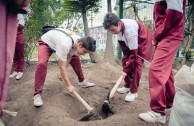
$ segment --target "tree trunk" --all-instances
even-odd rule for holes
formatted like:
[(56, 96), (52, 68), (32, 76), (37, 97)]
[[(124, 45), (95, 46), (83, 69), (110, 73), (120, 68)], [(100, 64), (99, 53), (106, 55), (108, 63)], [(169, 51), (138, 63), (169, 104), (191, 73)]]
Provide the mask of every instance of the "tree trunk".
[[(187, 61), (186, 56), (187, 52), (189, 52), (191, 46), (194, 38), (194, 35), (193, 34), (189, 34), (188, 36), (188, 40), (187, 43), (184, 44), (186, 44), (184, 52), (184, 56), (182, 61), (182, 65), (184, 65), (186, 62)], [(193, 33), (194, 31), (194, 9), (193, 11), (194, 7), (194, 4), (192, 4), (191, 12), (189, 18), (189, 32)]]
[[(87, 17), (86, 12), (84, 9), (82, 12), (83, 18), (84, 28), (85, 36), (89, 36), (89, 31)], [(90, 52), (89, 54), (91, 62), (94, 63), (95, 63), (100, 60), (96, 52)]]
[(82, 16), (83, 15), (80, 15), (77, 20), (74, 26), (75, 27), (76, 27), (79, 21)]
[(84, 11), (82, 12), (83, 18), (84, 28), (85, 36), (89, 36), (89, 31), (87, 19), (86, 11)]
[[(111, 32), (107, 30), (107, 37), (106, 48), (104, 58), (105, 60), (111, 62), (111, 63), (115, 63), (114, 58), (113, 46), (112, 37), (112, 33)], [(112, 12), (111, 0), (107, 0), (108, 12)]]
[(135, 20), (137, 17), (138, 21), (142, 22), (142, 21), (139, 16), (138, 13), (138, 7), (137, 9), (136, 5), (135, 3), (133, 7), (135, 15)]

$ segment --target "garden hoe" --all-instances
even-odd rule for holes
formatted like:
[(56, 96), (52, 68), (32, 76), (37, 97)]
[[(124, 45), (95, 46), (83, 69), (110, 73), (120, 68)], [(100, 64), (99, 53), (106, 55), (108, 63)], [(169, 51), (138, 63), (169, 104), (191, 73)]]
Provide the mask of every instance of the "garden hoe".
[(79, 121), (88, 121), (90, 117), (91, 117), (95, 114), (91, 111), (93, 111), (93, 108), (89, 106), (79, 94), (74, 90), (73, 93), (78, 99), (85, 107), (88, 111), (88, 113), (83, 116)]
[(102, 106), (101, 109), (102, 114), (107, 116), (109, 113), (113, 114), (112, 110), (110, 108), (109, 103), (110, 105), (110, 100), (111, 100), (116, 91), (116, 90), (120, 84), (123, 78), (121, 75), (120, 77), (117, 81), (113, 88), (112, 89), (108, 94), (106, 100), (104, 101)]

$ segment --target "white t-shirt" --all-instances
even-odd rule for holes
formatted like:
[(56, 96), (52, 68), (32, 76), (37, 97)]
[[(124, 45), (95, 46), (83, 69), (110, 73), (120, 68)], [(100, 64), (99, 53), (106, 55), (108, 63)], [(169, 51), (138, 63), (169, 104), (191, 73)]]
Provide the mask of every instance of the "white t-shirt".
[(124, 33), (123, 36), (121, 31), (118, 35), (118, 40), (124, 41), (127, 47), (131, 50), (137, 49), (138, 47), (138, 31), (139, 27), (136, 21), (131, 19), (121, 19), (125, 26), (125, 27)]
[(25, 23), (25, 18), (23, 14), (19, 14), (17, 15), (18, 23), (19, 25), (20, 23), (23, 27)]
[[(76, 54), (76, 48), (75, 50), (72, 46), (72, 40), (71, 38), (62, 32), (60, 31), (55, 30), (51, 30), (47, 32), (46, 32), (41, 38), (43, 42), (44, 42), (49, 45), (48, 46), (54, 50), (55, 50), (56, 54), (59, 58), (60, 60), (65, 61), (67, 60), (67, 55), (70, 54), (71, 56), (75, 54)], [(75, 44), (77, 42), (77, 38), (78, 39), (81, 37), (77, 35), (71, 35), (71, 36), (73, 39)], [(61, 28), (56, 28), (64, 31), (65, 31), (65, 30)]]

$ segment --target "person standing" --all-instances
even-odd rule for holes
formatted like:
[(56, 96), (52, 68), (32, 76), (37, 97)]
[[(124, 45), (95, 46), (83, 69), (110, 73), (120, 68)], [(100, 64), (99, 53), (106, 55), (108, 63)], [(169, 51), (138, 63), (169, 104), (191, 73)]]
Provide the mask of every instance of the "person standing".
[(154, 20), (155, 28), (152, 42), (155, 47), (156, 45), (156, 48), (151, 64), (149, 68), (149, 88), (151, 100), (150, 102), (150, 106), (151, 110), (145, 113), (143, 113), (139, 114), (139, 118), (147, 122), (155, 122), (164, 124), (166, 121), (166, 110), (171, 108), (173, 104), (174, 96), (175, 94), (174, 79), (172, 71), (173, 67), (173, 63), (175, 58), (176, 53), (183, 40), (184, 36), (184, 14), (186, 2), (186, 0), (156, 0), (154, 6)]
[(21, 78), (23, 75), (24, 63), (25, 65), (24, 56), (24, 33), (23, 31), (25, 22), (25, 18), (23, 14), (19, 14), (17, 15), (18, 19), (17, 34), (16, 41), (15, 52), (13, 62), (14, 66), (14, 70), (12, 74), (8, 77), (14, 78), (12, 77), (16, 77), (17, 80), (21, 79)]
[(7, 92), (9, 80), (9, 75), (11, 71), (11, 67), (14, 54), (15, 43), (17, 28), (17, 13), (27, 13), (27, 7), (30, 2), (30, 0), (27, 0), (19, 1), (21, 3), (17, 3), (18, 1), (0, 0), (0, 59), (1, 63), (0, 68), (1, 73), (0, 76), (0, 125), (3, 126), (4, 126), (3, 121), (2, 123), (1, 118), (3, 114), (2, 109), (3, 111), (3, 106), (5, 102), (7, 96)]

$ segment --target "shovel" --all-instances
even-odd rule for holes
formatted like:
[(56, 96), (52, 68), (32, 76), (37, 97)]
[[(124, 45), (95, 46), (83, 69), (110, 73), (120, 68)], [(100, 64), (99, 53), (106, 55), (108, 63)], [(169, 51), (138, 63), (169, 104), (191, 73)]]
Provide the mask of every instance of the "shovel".
[(73, 93), (77, 98), (84, 106), (88, 111), (88, 113), (83, 116), (79, 121), (88, 121), (90, 117), (91, 117), (95, 114), (91, 111), (93, 111), (93, 108), (89, 106), (79, 94), (74, 90)]
[(116, 91), (116, 90), (120, 84), (123, 78), (121, 75), (120, 77), (117, 81), (113, 88), (112, 89), (108, 94), (106, 99), (103, 103), (101, 109), (102, 114), (108, 115), (109, 113), (113, 114), (113, 113), (109, 106), (110, 102), (110, 101), (115, 93)]

